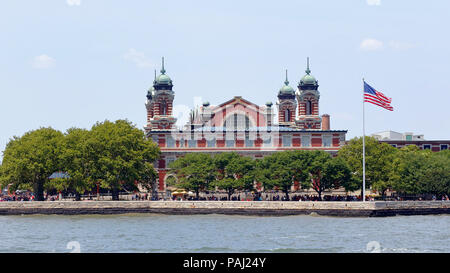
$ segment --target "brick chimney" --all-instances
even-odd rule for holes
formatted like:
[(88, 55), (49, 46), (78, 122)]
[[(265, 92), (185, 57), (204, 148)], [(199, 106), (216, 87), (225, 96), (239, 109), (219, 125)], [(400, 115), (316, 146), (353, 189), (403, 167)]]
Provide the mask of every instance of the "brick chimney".
[(326, 114), (322, 115), (322, 130), (330, 130), (330, 115)]

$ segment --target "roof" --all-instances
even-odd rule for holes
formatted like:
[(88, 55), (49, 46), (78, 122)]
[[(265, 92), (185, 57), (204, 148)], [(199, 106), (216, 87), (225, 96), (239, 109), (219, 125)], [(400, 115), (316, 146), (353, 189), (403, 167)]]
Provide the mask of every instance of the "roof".
[(403, 144), (401, 143), (408, 144), (427, 144), (431, 143), (436, 144), (450, 144), (450, 139), (446, 139), (448, 140), (379, 140), (377, 141), (382, 142), (396, 144)]
[(66, 172), (54, 172), (49, 178), (49, 179), (62, 178), (70, 178), (69, 174)]

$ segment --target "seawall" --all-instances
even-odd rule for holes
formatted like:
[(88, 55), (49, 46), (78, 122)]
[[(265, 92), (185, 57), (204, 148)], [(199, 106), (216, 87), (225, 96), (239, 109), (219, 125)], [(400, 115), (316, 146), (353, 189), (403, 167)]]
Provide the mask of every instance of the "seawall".
[(300, 202), (290, 201), (286, 202), (276, 201), (77, 201), (57, 201), (25, 202), (0, 202), (0, 215), (54, 214), (67, 215), (92, 214), (113, 214), (136, 213), (179, 214), (218, 214), (271, 216), (316, 214), (327, 216), (360, 217), (376, 217), (402, 215), (450, 214), (450, 201), (407, 201), (343, 202)]

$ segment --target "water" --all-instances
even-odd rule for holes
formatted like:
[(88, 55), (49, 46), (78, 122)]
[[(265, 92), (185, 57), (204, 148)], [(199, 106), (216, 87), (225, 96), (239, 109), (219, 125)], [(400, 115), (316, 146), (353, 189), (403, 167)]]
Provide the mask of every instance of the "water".
[(382, 218), (344, 218), (313, 216), (294, 216), (272, 217), (213, 215), (192, 215), (186, 216), (145, 214), (100, 215), (77, 216), (37, 215), (29, 216), (0, 216), (0, 252), (70, 252), (78, 246), (81, 252), (368, 252), (372, 251), (389, 252), (450, 252), (450, 215), (432, 216), (402, 216)]

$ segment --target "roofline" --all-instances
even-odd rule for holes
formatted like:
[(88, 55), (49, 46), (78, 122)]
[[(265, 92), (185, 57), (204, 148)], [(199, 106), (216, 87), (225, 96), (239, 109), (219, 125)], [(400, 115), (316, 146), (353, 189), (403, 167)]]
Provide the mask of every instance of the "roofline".
[(212, 133), (229, 132), (282, 132), (291, 132), (310, 133), (332, 133), (343, 132), (347, 133), (349, 131), (347, 130), (305, 130), (301, 129), (283, 130), (251, 130), (253, 131), (247, 130), (213, 130), (215, 131), (207, 130), (197, 130), (193, 129), (195, 130), (156, 130), (150, 131), (146, 134), (149, 134), (153, 132), (156, 133), (171, 133), (175, 132), (176, 133), (197, 132), (208, 132)]
[(408, 143), (419, 142), (417, 143), (430, 142), (446, 142), (450, 143), (450, 139), (446, 140), (379, 140), (379, 142), (397, 142), (401, 143), (403, 142)]
[(405, 134), (400, 132), (390, 130), (386, 130), (384, 131), (383, 131), (372, 133), (372, 135), (375, 134), (383, 133), (388, 132), (392, 132), (400, 134)]

